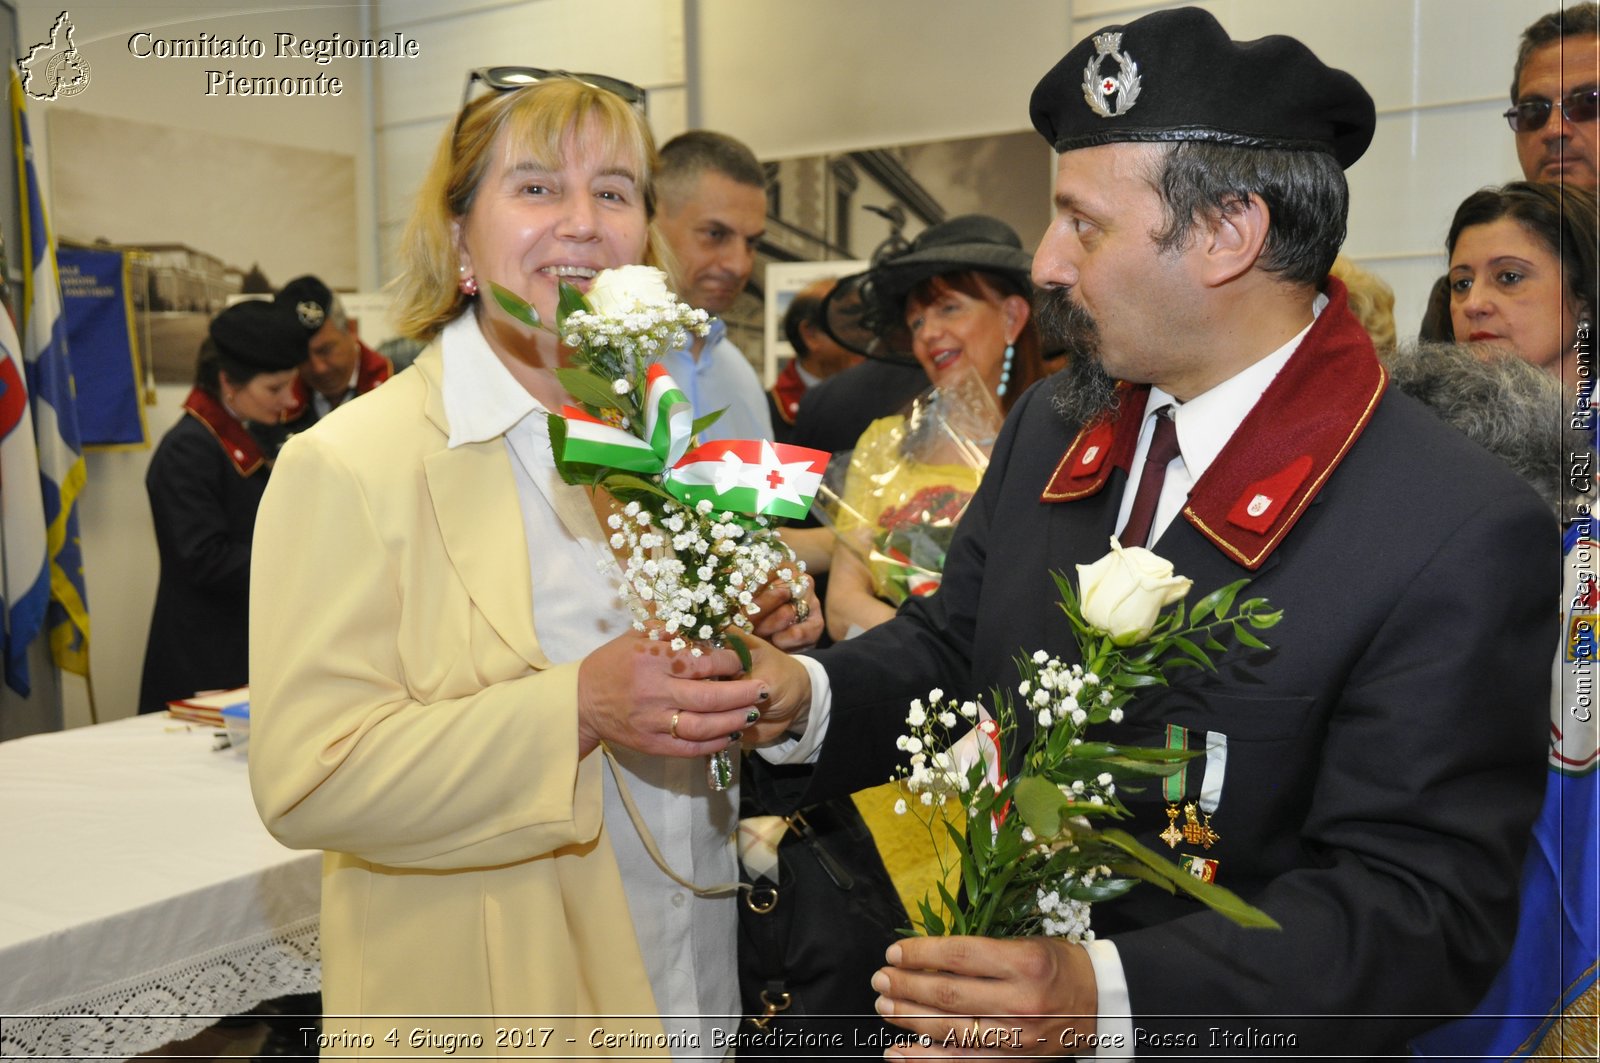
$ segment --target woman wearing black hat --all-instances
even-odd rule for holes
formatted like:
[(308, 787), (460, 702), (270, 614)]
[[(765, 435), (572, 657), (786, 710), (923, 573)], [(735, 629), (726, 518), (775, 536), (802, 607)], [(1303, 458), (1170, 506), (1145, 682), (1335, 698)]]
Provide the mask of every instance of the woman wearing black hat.
[(251, 300), (227, 308), (213, 320), (198, 355), (194, 386), (183, 405), (183, 415), (158, 444), (146, 477), (160, 560), (160, 577), (144, 664), (139, 703), (140, 713), (164, 710), (168, 701), (206, 690), (238, 687), (248, 683), (248, 579), (255, 517), (275, 452), (268, 431), (293, 404), (293, 383), (308, 352), (303, 333), (288, 315), (268, 302)]
[[(980, 409), (992, 395), (1001, 416), (1021, 392), (1049, 372), (1031, 315), (1031, 258), (1010, 226), (992, 217), (968, 214), (932, 227), (918, 236), (909, 250), (839, 284), (823, 310), (830, 329), (842, 343), (871, 357), (919, 363), (937, 390), (947, 396), (977, 386)], [(982, 460), (930, 464), (909, 454), (918, 411), (914, 406), (912, 417), (897, 415), (875, 421), (858, 440), (843, 496), (848, 515), (839, 528), (864, 540), (878, 538), (907, 506), (920, 507), (937, 496), (937, 504), (958, 510), (976, 487)], [(829, 631), (837, 640), (887, 621), (895, 610), (886, 598), (888, 575), (863, 563), (857, 551), (872, 545), (861, 542), (835, 550), (826, 601)], [(938, 581), (929, 578), (910, 588), (910, 593), (929, 593)], [(987, 453), (988, 433), (980, 433), (975, 442)]]

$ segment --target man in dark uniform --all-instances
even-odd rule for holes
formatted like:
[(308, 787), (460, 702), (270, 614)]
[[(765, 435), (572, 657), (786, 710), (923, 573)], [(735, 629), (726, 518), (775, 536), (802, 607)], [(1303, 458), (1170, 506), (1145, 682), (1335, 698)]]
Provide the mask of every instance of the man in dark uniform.
[[(1102, 557), (1111, 535), (1154, 549), (1194, 582), (1191, 600), (1242, 577), (1284, 614), (1265, 651), (1232, 644), (1212, 672), (1188, 671), (1130, 704), (1123, 722), (1095, 732), (1102, 740), (1157, 746), (1176, 727), (1209, 752), (1186, 769), (1177, 798), (1211, 815), (1211, 848), (1171, 852), (1209, 860), (1216, 880), (1273, 916), (1282, 931), (1252, 930), (1147, 886), (1094, 908), (1095, 940), (922, 938), (897, 943), (873, 981), (885, 1017), (930, 1037), (1018, 1028), (1017, 1051), (1368, 1056), (1403, 1052), (1408, 1036), (1474, 1004), (1508, 950), (1515, 921), (1519, 865), (1540, 800), (1559, 565), (1557, 529), (1548, 510), (1508, 469), (1393, 389), (1329, 270), (1346, 228), (1346, 168), (1364, 153), (1375, 127), (1373, 102), (1359, 84), (1286, 36), (1235, 44), (1209, 13), (1189, 8), (1158, 12), (1083, 40), (1036, 87), (1032, 121), (1059, 154), (1054, 219), (1034, 257), (1042, 327), (1078, 357), (1014, 408), (950, 550), (940, 593), (908, 604), (892, 622), (807, 660), (764, 652), (757, 668), (773, 689), (757, 741), (791, 733), (820, 746), (808, 800), (883, 778), (910, 701), (936, 686), (965, 698), (1017, 683), (1016, 655), (1040, 648), (1070, 663), (1078, 658), (1049, 575)], [(1132, 833), (1166, 853), (1167, 795), (1155, 787), (1127, 796)]]
[(296, 407), (285, 419), (298, 428), (307, 427), (342, 403), (371, 390), (394, 374), (391, 361), (360, 342), (338, 297), (318, 277), (306, 275), (290, 281), (274, 296), (274, 302), (292, 314), (306, 334), (307, 355), (295, 387)]

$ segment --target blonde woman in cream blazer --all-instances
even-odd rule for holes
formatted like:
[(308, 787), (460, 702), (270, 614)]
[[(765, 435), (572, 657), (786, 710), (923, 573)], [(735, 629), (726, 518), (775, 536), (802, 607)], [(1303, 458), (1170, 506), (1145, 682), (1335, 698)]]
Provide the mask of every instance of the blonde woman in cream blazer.
[[(495, 83), (500, 70), (473, 74), (501, 92), (470, 102), (439, 152), (408, 234), (411, 263), (398, 302), (411, 334), (437, 340), (409, 371), (340, 409), (286, 446), (258, 518), (253, 579), (251, 780), (263, 821), (286, 845), (327, 850), (323, 877), (324, 1055), (714, 1055), (735, 1013), (732, 898), (696, 898), (655, 865), (638, 823), (665, 822), (660, 849), (688, 855), (676, 869), (700, 884), (731, 879), (734, 795), (706, 793), (701, 757), (732, 743), (758, 714), (765, 687), (735, 677), (738, 659), (725, 650), (694, 658), (633, 634), (594, 562), (604, 537), (587, 493), (552, 480), (537, 432), (562, 395), (551, 371), (561, 358), (552, 335), (524, 328), (475, 292), (493, 278), (552, 318), (556, 282), (647, 257), (651, 145), (642, 121), (616, 88), (558, 75), (519, 89)], [(634, 818), (618, 804), (618, 777), (626, 777), (643, 811)], [(664, 936), (658, 924), (687, 899), (686, 930)], [(711, 1011), (706, 1023), (656, 1017)]]

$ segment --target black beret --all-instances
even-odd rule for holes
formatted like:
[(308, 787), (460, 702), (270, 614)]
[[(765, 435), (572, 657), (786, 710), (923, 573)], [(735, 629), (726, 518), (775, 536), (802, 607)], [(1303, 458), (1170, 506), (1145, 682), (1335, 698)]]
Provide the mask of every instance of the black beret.
[(330, 288), (314, 275), (305, 275), (288, 282), (274, 297), (274, 302), (286, 308), (307, 333), (316, 333), (332, 313), (333, 297)]
[(210, 321), (209, 334), (219, 352), (232, 362), (259, 373), (295, 369), (309, 358), (306, 334), (292, 314), (276, 303), (253, 299), (233, 304)]
[(1022, 292), (1031, 293), (1032, 257), (1013, 228), (999, 219), (982, 214), (961, 215), (923, 230), (903, 252), (884, 257), (867, 272), (842, 279), (824, 300), (820, 313), (825, 330), (845, 348), (878, 359), (916, 364), (903, 318), (907, 296), (920, 284), (936, 276), (977, 271), (1008, 277)]
[(1235, 43), (1210, 13), (1197, 7), (1157, 11), (1121, 26), (1108, 26), (1078, 43), (1035, 87), (1029, 111), (1035, 127), (1058, 153), (1114, 142), (1166, 142), (1200, 140), (1246, 147), (1325, 151), (1347, 169), (1363, 155), (1375, 131), (1375, 109), (1372, 99), (1352, 75), (1325, 65), (1299, 40), (1279, 35)]

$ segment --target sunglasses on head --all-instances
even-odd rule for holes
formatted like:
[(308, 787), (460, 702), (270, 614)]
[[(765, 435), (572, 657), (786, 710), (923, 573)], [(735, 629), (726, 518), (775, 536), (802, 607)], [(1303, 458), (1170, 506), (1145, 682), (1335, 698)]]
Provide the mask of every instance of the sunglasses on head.
[[(1544, 98), (1534, 97), (1518, 103), (1503, 114), (1512, 130), (1519, 133), (1536, 131), (1544, 127), (1551, 115), (1555, 105), (1553, 101)], [(1588, 88), (1575, 91), (1560, 100), (1560, 109), (1567, 120), (1574, 123), (1593, 121), (1600, 113), (1600, 89)]]
[(468, 75), (461, 103), (462, 109), (472, 99), (475, 85), (481, 83), (496, 92), (513, 91), (550, 79), (563, 78), (574, 80), (588, 86), (609, 92), (623, 99), (644, 115), (647, 109), (645, 89), (629, 82), (601, 74), (572, 72), (561, 70), (516, 66), (496, 66), (472, 70)]

